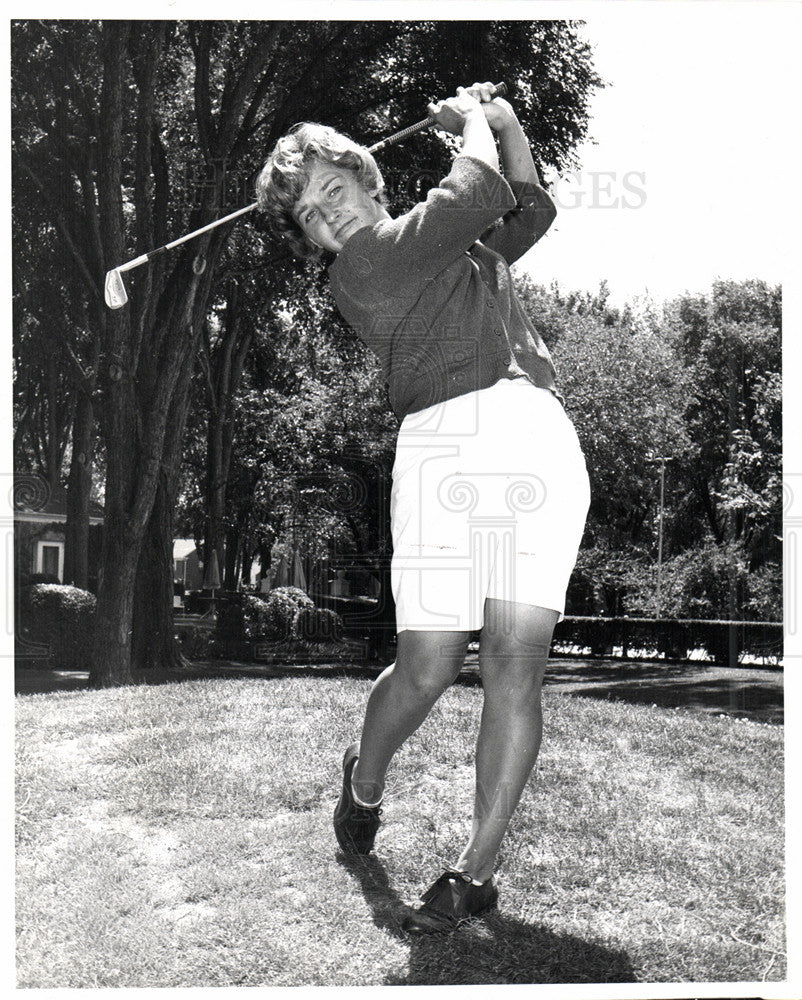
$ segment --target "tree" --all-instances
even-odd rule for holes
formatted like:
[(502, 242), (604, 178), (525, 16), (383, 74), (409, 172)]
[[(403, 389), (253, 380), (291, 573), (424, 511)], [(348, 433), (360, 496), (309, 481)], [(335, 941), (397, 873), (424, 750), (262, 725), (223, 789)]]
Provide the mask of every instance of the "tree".
[[(676, 466), (675, 475), (685, 484), (686, 508), (684, 543), (708, 544), (708, 539), (721, 548), (736, 554), (726, 563), (720, 558), (711, 562), (719, 567), (731, 565), (728, 617), (769, 613), (776, 620), (782, 615), (777, 588), (767, 581), (779, 577), (782, 540), (781, 291), (761, 281), (717, 281), (708, 296), (682, 296), (667, 306), (665, 327), (676, 337), (689, 388), (686, 415), (689, 443)], [(686, 529), (695, 523), (695, 535), (689, 539)]]
[(46, 479), (51, 491), (61, 484), (64, 461), (69, 460), (64, 580), (86, 590), (88, 579), (89, 506), (92, 492), (95, 439), (93, 408), (96, 401), (95, 380), (98, 358), (98, 341), (87, 334), (86, 305), (80, 293), (80, 283), (75, 274), (66, 275), (63, 283), (53, 279), (61, 264), (58, 231), (48, 213), (37, 185), (40, 179), (27, 170), (24, 159), (15, 173), (15, 199), (12, 216), (13, 242), (13, 296), (15, 379), (14, 405), (15, 415), (14, 453), (16, 470), (36, 470)]
[(523, 276), (518, 285), (530, 315), (553, 351), (559, 381), (582, 442), (591, 479), (592, 499), (585, 537), (572, 584), (571, 597), (584, 612), (655, 614), (656, 544), (658, 513), (656, 457), (669, 456), (664, 513), (662, 613), (681, 616), (775, 618), (781, 616), (780, 569), (781, 523), (780, 292), (756, 281), (715, 283), (709, 295), (683, 295), (660, 310), (647, 301), (611, 309), (604, 284), (596, 295), (542, 289)]
[(658, 330), (654, 308), (648, 303), (619, 310), (608, 305), (608, 292), (604, 284), (596, 295), (540, 289), (523, 275), (516, 285), (530, 317), (550, 347), (558, 376), (558, 383), (581, 442), (591, 482), (591, 505), (574, 581), (574, 595), (580, 589), (593, 610), (615, 614), (622, 612), (627, 565), (649, 561), (655, 538), (656, 480), (649, 460), (653, 455), (678, 454), (685, 446), (683, 415), (686, 393), (684, 373), (670, 338)]
[[(228, 470), (234, 488), (227, 491), (224, 521), (230, 531), (228, 555), (242, 551), (246, 535), (269, 547), (280, 537), (289, 545), (293, 539), (311, 563), (332, 551), (375, 554), (386, 549), (387, 510), (381, 489), (389, 476), (397, 422), (389, 410), (385, 386), (376, 360), (339, 318), (319, 272), (299, 276), (270, 319), (258, 324), (249, 366), (231, 406), (235, 427)], [(204, 467), (196, 440), (188, 442), (188, 469), (194, 472), (185, 482), (182, 524), (197, 537), (202, 537), (206, 518), (203, 494)], [(251, 560), (243, 555), (237, 562), (245, 568)], [(207, 381), (202, 372), (196, 381), (200, 387)]]

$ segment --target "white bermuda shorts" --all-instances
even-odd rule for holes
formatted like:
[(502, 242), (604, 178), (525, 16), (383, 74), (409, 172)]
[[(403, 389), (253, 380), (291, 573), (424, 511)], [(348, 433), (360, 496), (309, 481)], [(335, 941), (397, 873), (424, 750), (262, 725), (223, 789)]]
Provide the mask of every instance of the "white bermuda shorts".
[(567, 587), (582, 536), (590, 498), (588, 476), (576, 432), (561, 403), (552, 392), (536, 387), (525, 378), (502, 379), (491, 387), (463, 395), (406, 416), (400, 427), (392, 476), (391, 513), (393, 552), (391, 572), (398, 630), (473, 631), (483, 627), (485, 598), (530, 604), (557, 611), (562, 619)]

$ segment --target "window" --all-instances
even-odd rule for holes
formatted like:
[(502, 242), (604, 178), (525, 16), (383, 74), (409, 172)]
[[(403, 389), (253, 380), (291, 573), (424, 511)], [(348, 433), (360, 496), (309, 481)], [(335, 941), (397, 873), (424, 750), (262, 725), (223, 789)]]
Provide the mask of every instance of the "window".
[(174, 562), (174, 583), (180, 583), (186, 586), (187, 564), (187, 559), (176, 559)]
[(64, 560), (64, 541), (43, 541), (39, 540), (36, 544), (34, 572), (54, 576), (61, 582), (63, 578)]

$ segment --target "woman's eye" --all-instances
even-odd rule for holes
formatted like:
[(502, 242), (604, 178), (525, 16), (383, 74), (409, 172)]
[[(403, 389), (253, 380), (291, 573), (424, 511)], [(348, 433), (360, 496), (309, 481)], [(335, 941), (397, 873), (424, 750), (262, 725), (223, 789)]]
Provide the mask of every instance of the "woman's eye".
[(337, 194), (342, 189), (340, 185), (336, 185), (329, 190), (329, 196), (331, 197)]
[(305, 222), (308, 223), (312, 220), (316, 213), (315, 210), (313, 210), (309, 212), (305, 218)]

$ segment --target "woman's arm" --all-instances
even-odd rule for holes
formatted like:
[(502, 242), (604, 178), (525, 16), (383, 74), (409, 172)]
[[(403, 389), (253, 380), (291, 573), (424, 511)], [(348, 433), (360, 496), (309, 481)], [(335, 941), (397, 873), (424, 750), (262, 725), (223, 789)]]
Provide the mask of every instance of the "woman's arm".
[(427, 109), (430, 116), (444, 129), (462, 137), (463, 141), (461, 152), (466, 155), (471, 155), (498, 171), (499, 167), (498, 153), (492, 127), (480, 101), (473, 91), (460, 87), (456, 97), (430, 104)]
[(516, 195), (500, 174), (496, 140), (481, 102), (461, 87), (457, 96), (429, 106), (429, 111), (443, 128), (463, 137), (462, 155), (457, 156), (447, 177), (408, 212), (394, 219), (387, 219), (357, 232), (349, 239), (330, 272), (347, 293), (367, 295), (381, 299), (418, 297), (423, 287), (479, 240), (489, 227), (516, 207)]
[(516, 116), (512, 112), (512, 121), (498, 132), (504, 175), (509, 182), (519, 182), (540, 185), (541, 181), (531, 153), (529, 142)]
[(469, 88), (458, 88), (457, 96), (428, 106), (429, 114), (445, 129), (463, 138), (462, 153), (476, 157), (495, 169), (499, 170), (499, 160), (494, 134), (498, 136), (504, 173), (507, 180), (540, 186), (540, 180), (526, 136), (511, 105), (504, 98), (493, 97), (494, 85), (490, 83), (476, 84)]
[(528, 141), (512, 106), (504, 98), (493, 98), (494, 85), (490, 83), (479, 84), (475, 83), (467, 92), (479, 102), (490, 128), (498, 137), (501, 150), (501, 159), (505, 176), (508, 181), (540, 185), (540, 179), (533, 159)]
[(482, 242), (503, 255), (510, 264), (520, 258), (548, 229), (557, 214), (550, 196), (542, 187), (526, 136), (511, 105), (501, 98), (493, 98), (493, 85), (489, 83), (477, 84), (468, 90), (480, 103), (491, 130), (498, 136), (504, 175), (512, 187), (518, 201), (518, 207), (482, 237)]

